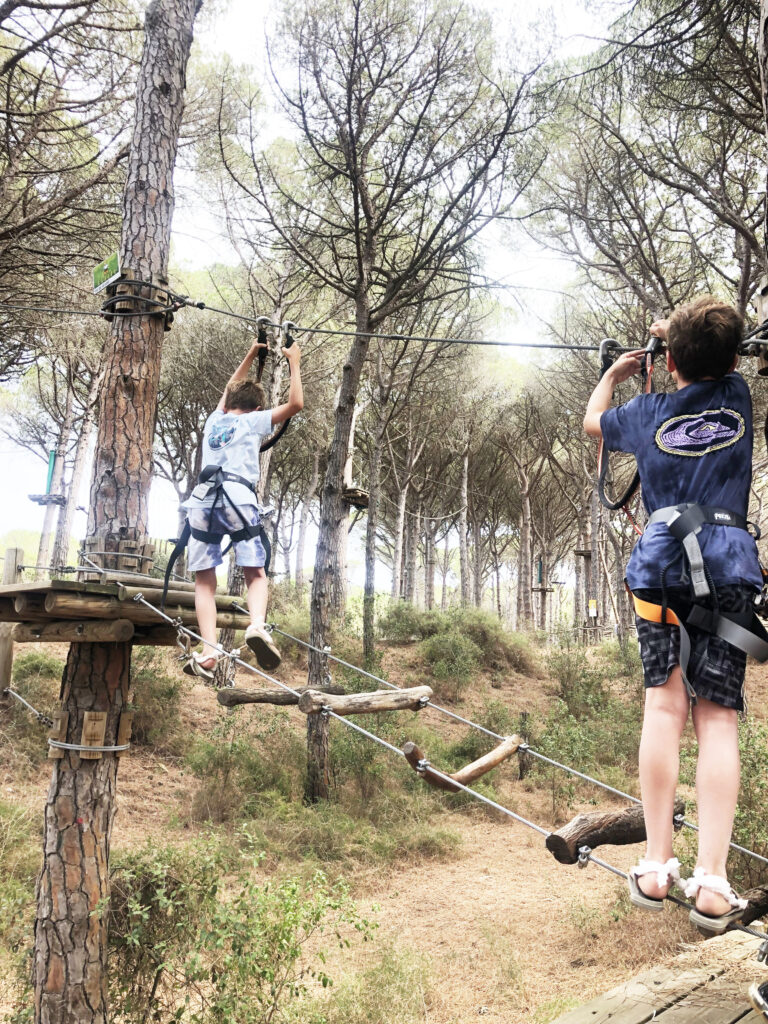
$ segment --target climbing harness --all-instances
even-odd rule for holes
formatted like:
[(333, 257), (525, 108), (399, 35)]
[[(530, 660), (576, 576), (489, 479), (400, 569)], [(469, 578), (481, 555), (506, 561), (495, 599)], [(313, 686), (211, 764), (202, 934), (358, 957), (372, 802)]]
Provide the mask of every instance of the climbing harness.
[[(226, 482), (234, 482), (244, 486), (256, 496), (256, 490), (251, 481), (237, 474), (229, 472), (216, 465), (209, 465), (202, 470), (199, 476), (197, 485), (191, 494), (201, 499), (213, 496), (213, 502), (210, 508), (206, 510), (210, 527), (214, 511), (227, 505), (235, 511), (242, 524), (240, 529), (229, 532), (230, 542), (222, 553), (226, 553), (234, 543), (258, 537), (263, 545), (265, 552), (265, 573), (268, 570), (271, 558), (271, 544), (263, 525), (263, 519), (268, 517), (273, 511), (271, 507), (264, 508), (256, 504), (259, 511), (259, 522), (257, 526), (249, 523), (236, 503), (229, 498), (225, 486)], [(188, 518), (170, 556), (166, 569), (160, 607), (164, 609), (172, 571), (177, 560), (189, 543), (190, 537), (207, 544), (219, 544), (227, 534), (221, 531), (192, 528)]]
[(633, 597), (636, 612), (640, 618), (666, 625), (677, 625), (680, 633), (679, 662), (683, 680), (691, 701), (695, 703), (696, 696), (687, 675), (691, 651), (691, 642), (687, 627), (693, 627), (718, 637), (761, 662), (768, 661), (768, 635), (757, 614), (755, 606), (741, 613), (720, 612), (717, 595), (699, 545), (698, 535), (705, 524), (748, 530), (752, 527), (756, 540), (760, 537), (760, 530), (740, 515), (724, 508), (683, 503), (654, 510), (648, 521), (648, 527), (661, 522), (682, 546), (692, 592), (692, 600), (688, 612), (679, 606), (670, 610), (665, 582), (670, 563), (661, 570), (662, 605), (658, 605)]

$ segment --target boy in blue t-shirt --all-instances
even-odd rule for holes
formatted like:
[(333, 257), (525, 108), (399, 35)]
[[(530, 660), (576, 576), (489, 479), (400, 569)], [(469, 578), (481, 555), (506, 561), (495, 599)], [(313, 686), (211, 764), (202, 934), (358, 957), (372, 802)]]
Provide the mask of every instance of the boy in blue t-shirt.
[[(260, 384), (247, 378), (249, 371), (263, 344), (255, 342), (231, 377), (215, 411), (209, 416), (204, 427), (203, 467), (217, 467), (242, 480), (228, 479), (223, 485), (227, 500), (218, 501), (206, 483), (199, 484), (184, 505), (192, 529), (225, 535), (241, 530), (244, 524), (259, 526), (259, 512), (255, 495), (256, 484), (259, 478), (261, 440), (276, 426), (303, 409), (303, 391), (300, 370), (300, 348), (295, 344), (281, 350), (291, 366), (288, 401), (270, 410), (264, 410), (265, 396)], [(195, 653), (185, 667), (186, 672), (212, 680), (218, 654), (216, 647), (216, 568), (222, 561), (221, 543), (196, 539), (193, 534), (189, 543), (188, 569), (195, 573), (195, 605), (201, 635), (204, 641), (202, 653)], [(269, 582), (264, 568), (266, 557), (264, 546), (257, 535), (233, 543), (236, 563), (243, 566), (251, 624), (244, 637), (262, 668), (272, 671), (280, 664), (281, 656), (265, 626)]]
[[(679, 770), (679, 744), (690, 711), (699, 746), (696, 781), (699, 819), (699, 849), (694, 877), (685, 882), (685, 894), (697, 902), (690, 919), (704, 931), (719, 933), (740, 916), (747, 902), (738, 898), (726, 880), (726, 864), (739, 788), (738, 712), (743, 709), (742, 689), (747, 655), (711, 632), (689, 626), (691, 649), (686, 680), (680, 667), (680, 631), (675, 625), (636, 618), (646, 691), (644, 718), (639, 755), (639, 772), (647, 838), (647, 857), (629, 871), (632, 904), (658, 911), (673, 882), (680, 882), (678, 861), (673, 857), (673, 809)], [(589, 399), (583, 427), (590, 436), (603, 439), (606, 449), (635, 454), (642, 484), (643, 500), (648, 513), (684, 503), (718, 507), (746, 518), (752, 470), (752, 415), (749, 388), (735, 369), (744, 325), (733, 308), (707, 295), (675, 310), (669, 319), (653, 323), (651, 333), (667, 342), (667, 368), (678, 386), (673, 394), (644, 394), (617, 408), (610, 408), (615, 386), (641, 370), (645, 351), (625, 352), (607, 371)], [(632, 552), (627, 568), (627, 583), (636, 598), (669, 607), (685, 618), (692, 605), (691, 587), (682, 545), (663, 520), (651, 521)], [(748, 530), (707, 521), (696, 536), (721, 612), (744, 613), (763, 584), (755, 542)]]

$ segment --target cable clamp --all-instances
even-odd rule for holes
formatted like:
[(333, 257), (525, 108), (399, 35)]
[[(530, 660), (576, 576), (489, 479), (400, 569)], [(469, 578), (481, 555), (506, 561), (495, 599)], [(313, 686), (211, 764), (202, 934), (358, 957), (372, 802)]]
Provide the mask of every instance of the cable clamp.
[(242, 648), (236, 648), (229, 651), (222, 652), (222, 656), (229, 659), (233, 662), (240, 658)]
[(329, 645), (325, 645), (322, 649), (322, 654), (327, 655), (331, 653), (332, 649), (333, 648)]
[(582, 869), (587, 867), (589, 863), (592, 850), (589, 846), (586, 845), (579, 848), (578, 853), (578, 866)]
[(430, 766), (430, 762), (425, 758), (421, 758), (417, 763), (415, 771), (420, 774), (424, 774)]
[(530, 745), (526, 742), (521, 742), (518, 747), (517, 750), (518, 753), (522, 752), (526, 752), (530, 749)]
[(421, 711), (429, 705), (430, 701), (430, 696), (424, 695), (419, 699), (416, 711)]
[(676, 813), (673, 817), (673, 827), (675, 831), (679, 831), (684, 827), (685, 821), (684, 814), (680, 813)]
[(277, 627), (275, 623), (265, 623), (264, 628), (267, 632), (271, 634)]
[(763, 963), (768, 963), (768, 937), (766, 937), (761, 944), (760, 948), (757, 954), (757, 958), (758, 962)]
[(139, 592), (133, 598), (134, 602), (140, 602), (144, 600), (144, 596), (143, 593)]
[(327, 705), (323, 705), (320, 710), (320, 713), (323, 718), (328, 719), (331, 713), (331, 708)]
[(324, 675), (323, 682), (323, 686), (329, 686), (333, 684), (333, 679), (331, 673), (327, 670)]

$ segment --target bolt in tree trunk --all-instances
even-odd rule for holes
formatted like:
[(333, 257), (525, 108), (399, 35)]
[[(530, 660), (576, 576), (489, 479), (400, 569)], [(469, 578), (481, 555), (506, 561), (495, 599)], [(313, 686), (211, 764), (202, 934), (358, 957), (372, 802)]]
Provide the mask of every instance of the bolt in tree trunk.
[[(101, 902), (109, 896), (108, 861), (115, 802), (117, 759), (110, 752), (95, 760), (83, 760), (75, 751), (66, 751), (55, 764), (45, 812), (43, 864), (38, 882), (34, 956), (35, 1024), (106, 1024), (108, 1018), (106, 973), (107, 915)], [(163, 281), (167, 272), (173, 199), (172, 177), (184, 100), (185, 76), (198, 0), (153, 0), (146, 11), (145, 40), (136, 93), (136, 118), (123, 201), (122, 266), (142, 281)], [(91, 499), (89, 537), (97, 539), (99, 550), (115, 550), (120, 540), (145, 538), (163, 322), (158, 316), (115, 318), (107, 348)], [(131, 644), (72, 644), (62, 682), (61, 700), (69, 715), (66, 742), (80, 744), (85, 710), (107, 712), (104, 745), (115, 745), (120, 714), (129, 694)]]

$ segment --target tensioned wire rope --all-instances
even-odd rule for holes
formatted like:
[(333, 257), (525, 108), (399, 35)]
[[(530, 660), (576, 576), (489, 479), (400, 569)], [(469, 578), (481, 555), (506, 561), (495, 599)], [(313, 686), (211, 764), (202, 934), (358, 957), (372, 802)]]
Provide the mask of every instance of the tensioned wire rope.
[[(535, 831), (546, 838), (552, 833), (545, 828), (516, 813), (475, 790), (455, 780), (423, 759), (418, 765), (422, 773), (428, 768), (444, 781), (464, 792), (497, 811)], [(241, 659), (238, 651), (228, 651), (220, 644), (207, 644), (225, 658), (287, 691), (298, 698), (300, 694), (294, 688)], [(403, 751), (387, 741), (326, 707), (320, 713), (327, 717), (335, 719), (398, 756), (404, 758)], [(138, 594), (132, 599), (152, 611), (181, 633), (202, 643), (208, 643), (198, 634), (147, 601), (142, 594)], [(596, 856), (589, 847), (582, 847), (579, 852), (579, 865), (584, 868), (589, 861), (625, 880), (629, 879), (627, 873)], [(735, 921), (730, 927), (761, 939), (764, 947), (768, 950), (768, 935)], [(690, 911), (695, 906), (671, 894), (666, 897), (670, 902)]]
[[(526, 743), (522, 743), (518, 749), (571, 775), (638, 805), (642, 804), (641, 800), (583, 772), (555, 760), (537, 751)], [(267, 628), (308, 649), (363, 676), (394, 690), (401, 690), (397, 685), (333, 655), (330, 650), (326, 651), (284, 631), (275, 624), (270, 624)], [(507, 738), (446, 708), (429, 701), (426, 706), (496, 740), (502, 742)], [(768, 858), (731, 841), (729, 848), (768, 865)], [(699, 826), (684, 819), (679, 824), (698, 833)], [(234, 600), (231, 608), (245, 614), (249, 612)]]

